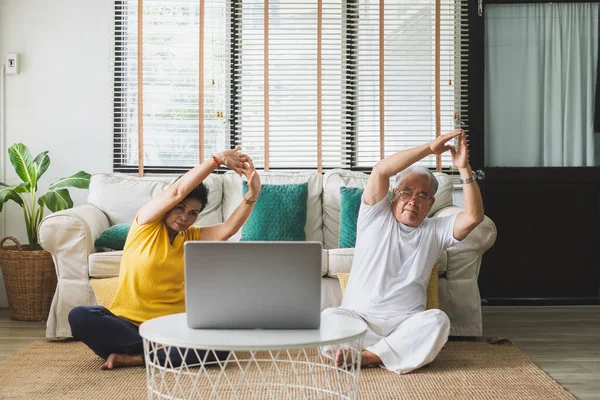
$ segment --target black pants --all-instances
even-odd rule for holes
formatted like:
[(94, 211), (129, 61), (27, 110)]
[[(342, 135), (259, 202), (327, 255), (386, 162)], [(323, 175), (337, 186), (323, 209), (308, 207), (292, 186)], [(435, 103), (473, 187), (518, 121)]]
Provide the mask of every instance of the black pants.
[[(113, 314), (103, 306), (79, 306), (70, 311), (68, 318), (74, 339), (84, 342), (95, 354), (106, 360), (110, 354), (143, 355), (143, 340), (139, 333), (139, 328), (134, 324)], [(197, 351), (199, 357), (208, 362), (215, 361), (215, 352), (219, 360), (225, 360), (230, 352), (222, 351), (211, 352), (205, 359), (205, 351)], [(172, 347), (168, 356), (174, 368), (182, 364), (182, 359), (177, 348)], [(189, 351), (186, 357), (186, 364), (195, 364), (199, 362), (194, 351)], [(163, 350), (158, 351), (159, 362), (164, 363), (166, 356)], [(180, 353), (184, 353), (183, 348)]]

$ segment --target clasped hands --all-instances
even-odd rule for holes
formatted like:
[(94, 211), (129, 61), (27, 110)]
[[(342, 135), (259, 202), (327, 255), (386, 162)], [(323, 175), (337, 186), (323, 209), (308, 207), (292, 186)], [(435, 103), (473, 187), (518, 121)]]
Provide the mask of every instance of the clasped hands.
[[(469, 166), (468, 157), (468, 150), (465, 132), (461, 129), (457, 129), (453, 131), (439, 136), (429, 143), (429, 148), (433, 154), (439, 155), (447, 151), (451, 151), (453, 165), (458, 169), (466, 168)], [(446, 144), (456, 137), (458, 137), (458, 145), (456, 149), (452, 144)]]
[(231, 170), (235, 172), (240, 176), (245, 175), (248, 181), (248, 191), (245, 195), (244, 198), (247, 204), (251, 204), (256, 201), (261, 190), (261, 184), (259, 175), (256, 171), (251, 158), (246, 154), (239, 152), (239, 146), (236, 146), (234, 149), (226, 150), (214, 155), (219, 164), (227, 166)]

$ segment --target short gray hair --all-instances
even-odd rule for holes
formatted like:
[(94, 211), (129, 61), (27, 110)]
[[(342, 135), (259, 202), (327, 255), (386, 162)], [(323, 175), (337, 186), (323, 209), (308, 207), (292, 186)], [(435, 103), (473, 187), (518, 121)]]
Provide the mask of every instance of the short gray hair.
[(411, 166), (401, 171), (397, 176), (396, 174), (395, 188), (398, 188), (400, 184), (406, 175), (410, 173), (415, 173), (420, 175), (425, 176), (429, 179), (431, 194), (432, 198), (437, 191), (438, 187), (438, 182), (436, 178), (433, 174), (428, 168), (420, 166)]

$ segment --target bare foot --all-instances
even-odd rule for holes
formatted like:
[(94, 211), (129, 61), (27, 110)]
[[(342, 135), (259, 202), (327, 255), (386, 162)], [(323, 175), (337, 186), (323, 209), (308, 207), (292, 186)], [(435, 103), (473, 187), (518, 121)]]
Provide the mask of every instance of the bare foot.
[(380, 357), (376, 354), (366, 350), (363, 350), (362, 354), (361, 355), (361, 367), (365, 367), (375, 366), (383, 363)]
[[(377, 365), (383, 363), (379, 356), (369, 351), (364, 350), (361, 355), (361, 367), (367, 367)], [(352, 365), (352, 355), (349, 351), (346, 355), (346, 359), (344, 359), (344, 353), (343, 349), (338, 349), (335, 357), (336, 367), (340, 368)]]
[(122, 367), (143, 366), (143, 360), (142, 355), (132, 355), (111, 353), (101, 368), (102, 370), (108, 369), (112, 369)]

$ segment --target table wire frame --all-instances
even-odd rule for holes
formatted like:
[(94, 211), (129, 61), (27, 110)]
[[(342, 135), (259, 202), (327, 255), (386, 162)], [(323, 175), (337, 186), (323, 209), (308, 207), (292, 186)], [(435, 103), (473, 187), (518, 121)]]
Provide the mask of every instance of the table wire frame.
[[(285, 350), (233, 351), (224, 356), (222, 351), (175, 347), (158, 343), (144, 339), (144, 353), (146, 367), (148, 399), (261, 399), (358, 399), (362, 341), (361, 337), (325, 346)], [(337, 366), (336, 357), (342, 366)]]

